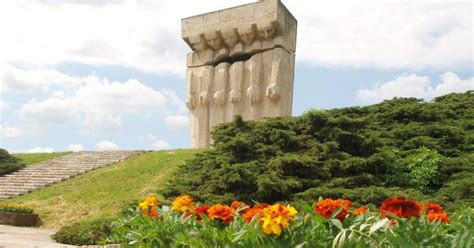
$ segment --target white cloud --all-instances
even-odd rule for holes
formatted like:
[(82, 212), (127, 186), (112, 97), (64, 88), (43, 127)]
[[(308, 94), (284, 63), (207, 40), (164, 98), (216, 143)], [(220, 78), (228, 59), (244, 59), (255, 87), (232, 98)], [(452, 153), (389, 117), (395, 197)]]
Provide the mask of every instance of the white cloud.
[(7, 102), (3, 101), (0, 100), (0, 112), (3, 111), (7, 111), (11, 109), (11, 104)]
[(58, 124), (74, 122), (79, 122), (82, 127), (88, 130), (113, 131), (121, 128), (121, 120), (123, 115), (141, 114), (145, 115), (160, 114), (158, 115), (166, 114), (171, 106), (176, 105), (180, 108), (182, 103), (173, 91), (159, 91), (143, 84), (135, 79), (131, 79), (125, 82), (110, 82), (106, 79), (102, 79), (92, 76), (80, 78), (81, 85), (69, 94), (55, 94), (50, 98), (40, 101), (36, 99), (32, 99), (21, 107), (19, 111), (19, 114), (23, 122), (32, 122)]
[(37, 69), (22, 69), (2, 62), (0, 58), (0, 84), (1, 86), (0, 91), (23, 90), (32, 90), (41, 89), (45, 90), (52, 86), (56, 86), (64, 88), (70, 88), (77, 87), (81, 81), (80, 78), (64, 74), (53, 69), (47, 69), (43, 68)]
[(104, 131), (113, 131), (118, 130), (121, 126), (122, 125), (121, 120), (121, 116), (115, 116), (111, 114), (107, 113), (91, 112), (93, 113), (87, 113), (83, 119), (80, 123), (83, 127), (89, 130)]
[(464, 92), (470, 90), (474, 90), (474, 77), (464, 80), (460, 79), (456, 74), (451, 72), (446, 72), (448, 73), (445, 73), (440, 76), (441, 80), (442, 83), (438, 84), (433, 90), (432, 93), (433, 97), (439, 96), (454, 92)]
[(149, 141), (154, 141), (158, 140), (157, 136), (154, 135), (150, 133), (149, 133), (144, 137)]
[[(206, 0), (196, 4), (195, 0), (170, 1), (166, 0), (132, 1), (108, 1), (103, 4), (94, 4), (98, 1), (23, 0), (18, 2), (12, 1), (0, 1), (0, 26), (2, 41), (0, 48), (1, 60), (34, 68), (66, 62), (76, 62), (94, 65), (111, 64), (135, 68), (154, 73), (165, 73), (169, 72), (184, 75), (186, 53), (190, 50), (180, 38), (180, 18), (255, 1), (249, 0)], [(337, 1), (293, 1), (283, 1), (298, 20), (299, 29), (298, 36), (297, 61), (316, 65), (333, 66), (399, 68), (412, 67), (428, 67), (451, 68), (457, 66), (472, 67), (472, 3), (456, 1)]]
[(168, 129), (171, 130), (179, 130), (186, 129), (188, 126), (189, 121), (188, 117), (181, 115), (170, 115), (165, 118), (165, 122)]
[(24, 135), (26, 131), (23, 127), (13, 126), (5, 126), (0, 124), (0, 138), (13, 138), (18, 137)]
[(29, 101), (20, 108), (19, 113), (22, 118), (26, 120), (34, 120), (35, 122), (48, 123), (66, 123), (75, 120), (79, 118), (77, 111), (75, 111), (75, 107), (72, 102), (57, 98), (50, 98), (43, 101), (39, 101), (35, 99)]
[(116, 144), (110, 141), (104, 140), (105, 141), (101, 141), (97, 143), (96, 142), (96, 146), (100, 149), (98, 150), (104, 150), (102, 151), (109, 150), (117, 150), (120, 148)]
[(459, 66), (472, 68), (473, 49), (472, 44), (472, 3), (455, 1), (384, 1), (339, 1), (310, 1), (303, 4), (299, 1), (284, 1), (296, 17), (299, 25), (298, 35), (297, 60), (315, 65), (334, 67), (335, 66), (388, 68), (451, 68)]
[(51, 153), (55, 152), (55, 149), (51, 148), (36, 147), (36, 148), (31, 149), (25, 152), (28, 153)]
[(464, 92), (470, 90), (474, 90), (474, 77), (464, 80), (460, 79), (457, 75), (451, 72), (447, 72), (440, 76), (441, 81), (434, 88), (429, 78), (425, 76), (419, 76), (415, 74), (406, 75), (402, 75), (393, 80), (386, 82), (377, 84), (370, 89), (362, 89), (356, 92), (356, 96), (359, 101), (365, 103), (374, 103), (389, 99), (396, 97), (411, 97), (429, 99), (446, 94), (456, 92)]
[(253, 1), (231, 0), (226, 1), (216, 0), (210, 0), (197, 4), (193, 1), (168, 1), (164, 0), (146, 1), (107, 1), (107, 3), (114, 2), (114, 4), (93, 4), (101, 1), (83, 1), (69, 0), (65, 5), (62, 1), (48, 0), (37, 1), (25, 0), (20, 2), (0, 1), (0, 26), (2, 41), (0, 48), (0, 53), (5, 61), (32, 66), (52, 65), (67, 61), (96, 65), (109, 64), (119, 65), (136, 68), (153, 73), (184, 73), (184, 63), (186, 54), (189, 50), (180, 37), (180, 18)]
[(84, 146), (81, 144), (70, 144), (68, 147), (68, 151), (77, 152), (82, 151), (84, 150)]
[(170, 145), (166, 142), (162, 140), (158, 140), (154, 142), (151, 145), (151, 149), (154, 150), (162, 150), (169, 149), (170, 147)]

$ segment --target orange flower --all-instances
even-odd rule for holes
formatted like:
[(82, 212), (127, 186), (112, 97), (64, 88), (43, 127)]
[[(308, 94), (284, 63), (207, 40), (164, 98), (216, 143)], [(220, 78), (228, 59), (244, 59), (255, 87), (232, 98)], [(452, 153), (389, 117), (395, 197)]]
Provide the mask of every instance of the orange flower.
[(224, 223), (229, 224), (233, 221), (234, 217), (235, 210), (225, 205), (219, 204), (217, 204), (209, 208), (207, 212), (210, 219), (212, 220), (217, 219), (221, 219)]
[(199, 221), (202, 221), (202, 216), (201, 216), (202, 214), (207, 215), (207, 212), (210, 207), (206, 205), (200, 205), (202, 206), (198, 206), (195, 210), (194, 214), (196, 215), (196, 219)]
[(427, 213), (426, 216), (429, 221), (432, 222), (440, 221), (445, 224), (449, 222), (449, 218), (447, 213), (443, 212), (441, 213)]
[(238, 201), (233, 201), (231, 204), (231, 208), (235, 210), (237, 210), (239, 208), (248, 207), (248, 205), (246, 203)]
[(262, 208), (258, 205), (254, 205), (254, 206), (246, 211), (242, 216), (244, 220), (246, 223), (250, 223), (253, 217), (258, 214), (259, 215), (261, 214)]
[(154, 197), (152, 196), (148, 196), (150, 197), (146, 197), (139, 205), (139, 209), (140, 208), (143, 214), (143, 215), (147, 216), (156, 217), (157, 219), (157, 210), (156, 210), (159, 204), (158, 200)]
[(425, 214), (427, 218), (430, 222), (440, 221), (445, 224), (449, 222), (449, 217), (447, 213), (445, 213), (442, 206), (436, 203), (430, 202), (428, 202), (423, 204), (425, 210)]
[(408, 218), (415, 216), (415, 217), (419, 217), (422, 210), (422, 205), (416, 201), (412, 200), (405, 199), (404, 197), (392, 197), (394, 198), (389, 198), (385, 200), (380, 208), (381, 216), (384, 217), (389, 217), (388, 213), (401, 217)]
[(436, 203), (430, 202), (426, 202), (428, 203), (424, 203), (423, 206), (427, 215), (429, 214), (436, 213), (444, 213), (443, 207), (440, 205)]
[(194, 212), (193, 199), (191, 196), (187, 195), (183, 195), (178, 197), (173, 200), (172, 205), (172, 210), (182, 213), (187, 212), (188, 214)]
[(349, 209), (352, 205), (352, 202), (348, 200), (342, 199), (333, 200), (328, 198), (320, 202), (317, 202), (315, 206), (314, 211), (319, 214), (326, 218), (330, 218), (338, 209), (341, 209), (339, 213), (336, 217), (338, 219), (342, 221), (344, 221), (345, 218), (348, 213)]
[(364, 207), (361, 207), (354, 209), (352, 212), (353, 215), (362, 215), (366, 213), (367, 211), (368, 210)]
[(158, 219), (159, 218), (158, 213), (156, 208), (154, 208), (150, 210), (148, 214), (151, 218), (156, 219)]
[(289, 222), (293, 220), (294, 216), (297, 214), (297, 210), (290, 206), (285, 206), (278, 204), (274, 204), (274, 205), (266, 207), (260, 212), (260, 218), (259, 222), (262, 226), (263, 231), (267, 234), (271, 234), (280, 235), (284, 228), (289, 225)]

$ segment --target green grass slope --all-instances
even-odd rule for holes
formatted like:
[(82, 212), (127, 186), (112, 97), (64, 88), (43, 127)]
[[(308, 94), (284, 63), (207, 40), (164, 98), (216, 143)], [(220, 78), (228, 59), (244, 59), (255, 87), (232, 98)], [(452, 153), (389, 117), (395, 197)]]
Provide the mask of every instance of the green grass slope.
[(4, 202), (9, 203), (23, 204), (33, 207), (40, 216), (45, 227), (60, 227), (75, 221), (88, 221), (103, 218), (113, 218), (128, 204), (147, 195), (152, 194), (161, 189), (163, 184), (167, 181), (180, 164), (193, 157), (198, 150), (176, 150), (174, 151), (162, 151), (145, 153), (128, 159), (122, 162), (86, 173), (85, 174), (26, 195), (20, 196)]
[(23, 153), (13, 154), (14, 157), (16, 157), (22, 161), (27, 166), (45, 161), (53, 159), (57, 157), (63, 156), (70, 153), (71, 152), (55, 152), (53, 153)]

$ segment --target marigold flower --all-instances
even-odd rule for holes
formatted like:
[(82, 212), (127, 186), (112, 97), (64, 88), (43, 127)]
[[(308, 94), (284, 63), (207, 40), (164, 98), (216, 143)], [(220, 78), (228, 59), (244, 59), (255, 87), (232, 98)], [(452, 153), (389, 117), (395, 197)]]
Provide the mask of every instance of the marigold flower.
[(228, 206), (220, 204), (216, 204), (209, 208), (207, 212), (209, 217), (211, 220), (218, 219), (222, 220), (224, 223), (229, 224), (233, 221), (234, 217), (235, 210), (234, 210)]
[(445, 224), (449, 222), (449, 218), (448, 213), (444, 212), (443, 207), (439, 204), (432, 202), (426, 202), (428, 203), (423, 203), (423, 205), (425, 212), (426, 218), (431, 222), (442, 221), (440, 222), (445, 223)]
[(243, 219), (246, 223), (250, 223), (252, 219), (255, 215), (260, 215), (260, 213), (262, 210), (262, 208), (258, 205), (254, 205), (253, 207), (249, 209), (242, 215)]
[(429, 221), (432, 222), (440, 221), (445, 224), (449, 222), (449, 217), (447, 213), (443, 212), (441, 213), (427, 213), (426, 216)]
[(172, 203), (172, 210), (182, 213), (187, 212), (187, 213), (191, 213), (195, 210), (194, 209), (193, 203), (194, 205), (193, 199), (191, 196), (187, 195), (183, 195), (174, 199)]
[(198, 221), (202, 221), (202, 214), (207, 215), (207, 212), (210, 207), (206, 205), (200, 205), (202, 206), (198, 206), (195, 210), (194, 214), (196, 215), (196, 218)]
[(152, 196), (148, 196), (150, 197), (146, 197), (139, 205), (139, 208), (142, 210), (143, 214), (148, 215), (150, 211), (158, 206), (159, 204), (158, 200), (154, 197)]
[(367, 211), (368, 210), (364, 207), (361, 207), (354, 209), (352, 212), (353, 215), (362, 215), (366, 213)]
[(285, 206), (279, 204), (275, 204), (264, 208), (260, 213), (260, 219), (259, 221), (262, 226), (263, 231), (267, 234), (271, 234), (280, 235), (283, 229), (284, 228), (289, 225), (289, 223), (294, 217), (297, 213), (296, 209), (290, 206), (285, 207)]
[(341, 209), (336, 218), (342, 221), (344, 221), (347, 214), (348, 214), (349, 210), (352, 206), (352, 202), (348, 200), (342, 199), (333, 200), (328, 198), (320, 202), (317, 202), (315, 206), (314, 211), (319, 214), (326, 218), (330, 218), (338, 209)]
[(240, 209), (238, 208), (248, 207), (248, 205), (246, 203), (238, 201), (234, 201), (232, 202), (230, 207), (235, 210)]
[(158, 219), (159, 218), (157, 210), (157, 208), (152, 208), (148, 213), (147, 215), (154, 219)]
[(429, 214), (436, 213), (444, 213), (443, 207), (440, 205), (436, 203), (430, 202), (426, 202), (428, 203), (423, 203), (423, 206), (427, 215)]
[(389, 198), (385, 200), (380, 208), (380, 212), (382, 217), (389, 217), (388, 213), (401, 217), (408, 218), (415, 216), (415, 217), (419, 217), (422, 210), (422, 205), (416, 201), (412, 200), (409, 200), (404, 197), (392, 197), (394, 198)]

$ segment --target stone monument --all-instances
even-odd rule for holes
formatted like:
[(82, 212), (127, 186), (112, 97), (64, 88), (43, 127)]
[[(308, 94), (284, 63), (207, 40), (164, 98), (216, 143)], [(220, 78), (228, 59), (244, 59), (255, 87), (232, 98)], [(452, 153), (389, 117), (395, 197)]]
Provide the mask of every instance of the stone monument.
[(297, 21), (279, 0), (262, 0), (258, 2), (217, 11), (182, 19), (182, 37), (192, 50), (187, 56), (186, 95), (186, 104), (190, 111), (189, 125), (190, 131), (190, 143), (192, 148), (205, 148), (211, 145), (210, 131), (218, 124), (231, 121), (235, 115), (239, 114), (246, 120), (260, 120), (265, 117), (291, 116), (292, 105), (297, 25)]

